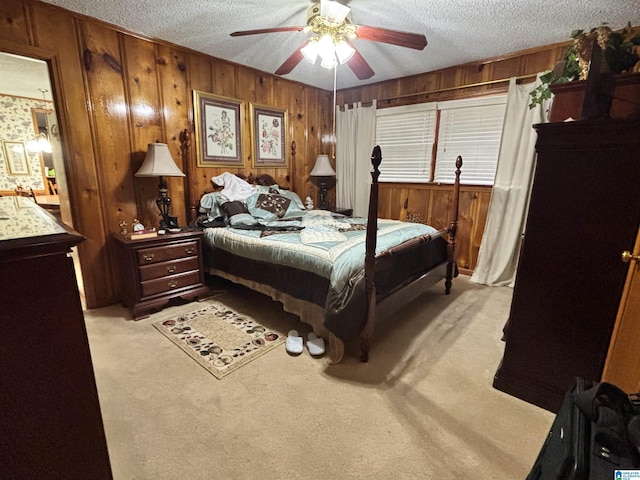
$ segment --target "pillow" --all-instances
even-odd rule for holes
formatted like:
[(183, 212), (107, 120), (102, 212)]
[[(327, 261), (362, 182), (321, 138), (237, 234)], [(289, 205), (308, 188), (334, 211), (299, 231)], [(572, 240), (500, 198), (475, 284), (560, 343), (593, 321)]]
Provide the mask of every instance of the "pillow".
[(281, 195), (272, 193), (260, 193), (256, 201), (256, 207), (274, 214), (279, 218), (283, 218), (285, 215), (291, 203), (291, 200)]
[(256, 192), (261, 193), (269, 193), (280, 194), (279, 185), (275, 184), (271, 186), (255, 185)]
[(239, 201), (227, 201), (220, 206), (220, 207), (227, 217), (231, 226), (244, 225), (254, 225), (258, 223), (256, 219), (249, 213), (245, 204)]
[(276, 185), (277, 186), (275, 179), (271, 176), (267, 174), (260, 174), (255, 177), (255, 182), (256, 186), (272, 186)]
[(220, 203), (220, 192), (214, 192), (212, 193), (208, 193), (202, 196), (200, 200), (199, 211), (201, 213), (206, 214), (209, 219), (215, 219), (223, 216), (224, 214), (219, 207)]
[[(247, 199), (248, 210), (255, 217), (269, 221), (285, 218), (299, 217), (305, 214), (306, 210), (297, 194), (289, 191), (281, 190), (274, 190), (273, 187), (266, 187), (262, 186), (258, 193), (253, 195)], [(274, 191), (279, 193), (273, 193)]]
[(301, 211), (305, 211), (306, 209), (304, 204), (298, 195), (292, 191), (289, 190), (279, 189), (279, 194), (291, 200), (292, 206)]

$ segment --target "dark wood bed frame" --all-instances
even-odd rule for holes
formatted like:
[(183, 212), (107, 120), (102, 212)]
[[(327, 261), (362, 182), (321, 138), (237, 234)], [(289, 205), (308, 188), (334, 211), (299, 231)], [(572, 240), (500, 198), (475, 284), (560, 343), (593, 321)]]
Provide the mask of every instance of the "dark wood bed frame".
[[(378, 178), (380, 174), (379, 167), (382, 161), (381, 147), (375, 146), (371, 155), (372, 170), (365, 250), (365, 279), (367, 298), (367, 309), (366, 322), (360, 334), (361, 360), (367, 363), (376, 319), (385, 317), (420, 295), (428, 288), (445, 278), (445, 294), (450, 294), (453, 278), (458, 274), (455, 259), (455, 239), (457, 227), (460, 190), (460, 178), (462, 159), (459, 155), (456, 160), (455, 181), (453, 187), (453, 196), (450, 225), (432, 234), (414, 238), (376, 255), (378, 207)], [(377, 262), (386, 257), (399, 254), (426, 242), (447, 236), (447, 261), (441, 263), (410, 283), (401, 287), (382, 298), (377, 298), (374, 277)], [(192, 219), (195, 218), (201, 194), (196, 195), (191, 185), (193, 169), (186, 168), (189, 185), (189, 202)], [(181, 135), (184, 164), (189, 164), (190, 134), (185, 130)], [(295, 165), (296, 145), (293, 141), (291, 147), (291, 165)]]
[[(371, 173), (372, 181), (370, 188), (370, 194), (367, 227), (365, 257), (365, 277), (367, 297), (367, 312), (366, 323), (360, 335), (361, 360), (367, 363), (369, 356), (370, 344), (373, 333), (376, 317), (383, 317), (398, 309), (424, 292), (429, 287), (445, 278), (445, 294), (450, 294), (452, 283), (452, 278), (457, 275), (457, 269), (455, 261), (455, 238), (457, 227), (462, 158), (458, 156), (456, 160), (455, 182), (453, 188), (453, 198), (451, 222), (449, 226), (432, 234), (414, 238), (376, 255), (378, 204), (378, 178), (380, 174), (379, 167), (382, 160), (381, 150), (379, 146), (375, 146), (372, 153), (371, 161), (373, 169)], [(384, 257), (395, 255), (421, 244), (448, 234), (447, 253), (447, 262), (437, 266), (409, 284), (395, 291), (381, 299), (377, 299), (374, 279), (376, 263)]]

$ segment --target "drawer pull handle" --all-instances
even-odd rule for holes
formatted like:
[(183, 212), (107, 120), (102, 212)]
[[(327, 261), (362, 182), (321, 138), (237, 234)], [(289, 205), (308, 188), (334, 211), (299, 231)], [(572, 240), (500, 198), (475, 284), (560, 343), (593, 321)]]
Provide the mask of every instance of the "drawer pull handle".
[(152, 261), (154, 257), (154, 254), (144, 254), (143, 257), (144, 260), (148, 262), (148, 261)]
[(186, 254), (190, 255), (194, 253), (195, 251), (196, 250), (192, 247), (188, 247), (190, 248), (185, 248), (185, 250)]
[(173, 273), (178, 269), (174, 266), (169, 266), (171, 267), (167, 267), (167, 272), (169, 273)]
[(178, 284), (179, 283), (175, 280), (170, 280), (172, 281), (169, 281), (167, 285), (168, 285), (169, 288), (175, 288)]

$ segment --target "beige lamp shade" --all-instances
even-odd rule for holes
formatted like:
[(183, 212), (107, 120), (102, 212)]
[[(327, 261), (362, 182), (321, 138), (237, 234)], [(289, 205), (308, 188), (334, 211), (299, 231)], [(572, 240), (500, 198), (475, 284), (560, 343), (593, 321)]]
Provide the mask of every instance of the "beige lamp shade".
[(328, 155), (318, 155), (315, 164), (309, 176), (320, 177), (336, 176), (336, 172), (331, 165)]
[(135, 176), (139, 177), (184, 176), (186, 175), (178, 168), (169, 151), (167, 144), (161, 143), (149, 143), (145, 159), (140, 169), (136, 172)]

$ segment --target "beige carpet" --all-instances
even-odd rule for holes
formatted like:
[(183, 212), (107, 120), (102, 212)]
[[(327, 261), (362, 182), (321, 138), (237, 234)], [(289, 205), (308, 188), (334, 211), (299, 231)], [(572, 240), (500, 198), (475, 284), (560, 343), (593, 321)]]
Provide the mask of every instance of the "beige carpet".
[[(149, 318), (134, 322), (119, 305), (85, 313), (113, 472), (116, 479), (226, 478), (231, 479), (436, 479), (444, 478), (523, 479), (533, 463), (553, 420), (553, 414), (491, 388), (491, 382), (502, 355), (501, 329), (508, 315), (512, 289), (477, 286), (462, 276), (455, 281), (452, 295), (444, 296), (442, 283), (377, 326), (369, 364), (359, 363), (357, 344), (349, 345), (342, 364), (328, 366), (325, 359), (313, 359), (306, 352), (296, 357), (288, 356), (283, 345), (219, 381), (155, 331)], [(258, 319), (264, 326), (285, 334), (291, 328), (309, 332), (295, 317), (282, 311), (279, 304), (243, 288), (222, 284), (229, 291), (215, 298), (235, 310)]]

